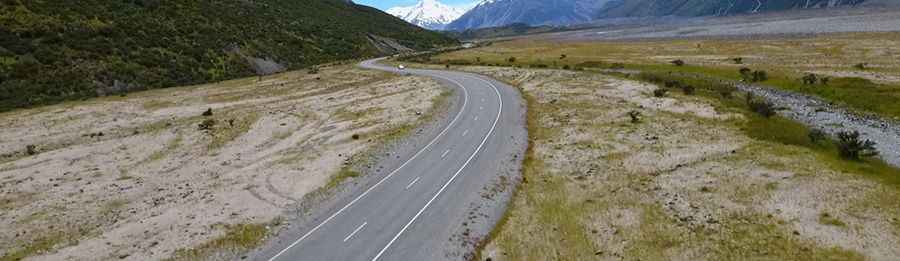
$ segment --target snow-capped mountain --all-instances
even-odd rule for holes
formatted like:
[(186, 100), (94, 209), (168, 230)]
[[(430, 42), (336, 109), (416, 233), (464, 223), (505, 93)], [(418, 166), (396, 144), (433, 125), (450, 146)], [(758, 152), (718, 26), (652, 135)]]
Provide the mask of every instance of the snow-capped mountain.
[(441, 3), (436, 0), (421, 0), (416, 4), (411, 6), (388, 8), (387, 13), (398, 17), (406, 21), (424, 28), (434, 30), (443, 30), (446, 25), (463, 15), (467, 10), (452, 7)]

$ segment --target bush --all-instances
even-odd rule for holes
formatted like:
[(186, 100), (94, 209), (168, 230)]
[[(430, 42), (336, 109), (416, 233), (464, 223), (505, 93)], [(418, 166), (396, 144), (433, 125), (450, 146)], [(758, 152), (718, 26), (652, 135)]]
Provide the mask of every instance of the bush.
[(33, 155), (37, 154), (37, 150), (35, 145), (27, 145), (26, 148), (26, 154), (30, 156)]
[(740, 73), (743, 80), (747, 82), (761, 82), (766, 81), (768, 80), (768, 76), (766, 71), (759, 70), (755, 71), (752, 71), (751, 69), (744, 67), (739, 70), (739, 74)]
[(669, 90), (665, 89), (660, 88), (653, 91), (654, 98), (655, 97), (660, 98), (665, 97), (668, 91)]
[(568, 65), (565, 65), (561, 68), (565, 70), (569, 70), (572, 68)]
[(310, 67), (307, 73), (310, 74), (318, 74), (319, 72), (319, 68), (314, 66), (312, 67)]
[(640, 111), (633, 110), (628, 113), (628, 115), (631, 119), (631, 123), (640, 123), (642, 114)]
[(212, 109), (211, 108), (207, 108), (209, 109), (207, 110), (202, 113), (202, 116), (208, 117), (213, 115)]
[(208, 131), (214, 129), (212, 128), (216, 125), (216, 121), (213, 119), (207, 119), (203, 121), (198, 125), (198, 130), (204, 131)]
[(515, 63), (517, 59), (515, 58), (517, 57), (510, 57), (506, 60), (510, 63)]
[(868, 64), (866, 63), (859, 63), (853, 66), (853, 67), (860, 70), (866, 70), (868, 66)]
[(358, 134), (354, 134), (350, 137), (354, 140), (358, 140), (362, 137)]
[(722, 97), (728, 99), (733, 98), (733, 94), (736, 90), (735, 86), (721, 84), (723, 85), (716, 85), (715, 89)]
[(682, 87), (682, 89), (685, 95), (694, 95), (696, 91), (694, 86), (689, 85), (685, 85), (687, 86)]
[(808, 134), (811, 143), (815, 144), (819, 143), (827, 138), (827, 134), (823, 131), (819, 129), (811, 129)]
[(737, 58), (732, 58), (732, 61), (736, 64), (743, 64), (743, 58), (741, 57), (735, 57)]
[(874, 146), (877, 144), (873, 141), (860, 139), (860, 133), (856, 131), (851, 132), (843, 131), (838, 133), (838, 137), (837, 144), (840, 156), (846, 159), (853, 160), (859, 160), (865, 157), (869, 157), (878, 155), (878, 153)]
[(747, 94), (747, 104), (751, 111), (755, 112), (760, 115), (766, 118), (770, 118), (776, 114), (775, 106), (772, 103), (765, 100), (754, 97), (752, 94)]
[(613, 63), (610, 67), (610, 69), (618, 70), (623, 69), (625, 68), (624, 64), (620, 63)]
[(674, 60), (669, 63), (671, 63), (675, 65), (676, 66), (684, 66), (685, 64), (686, 63), (682, 60), (678, 59), (679, 60)]
[(811, 85), (816, 84), (819, 80), (818, 81), (818, 76), (815, 74), (808, 74), (802, 78), (802, 81), (804, 85)]

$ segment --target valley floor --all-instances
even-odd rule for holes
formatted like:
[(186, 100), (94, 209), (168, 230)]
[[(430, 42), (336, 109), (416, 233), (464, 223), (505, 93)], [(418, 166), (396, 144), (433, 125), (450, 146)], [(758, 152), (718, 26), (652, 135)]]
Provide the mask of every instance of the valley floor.
[(359, 175), (355, 167), (366, 162), (369, 154), (393, 140), (410, 134), (412, 127), (429, 120), (434, 108), (450, 95), (435, 82), (423, 77), (404, 77), (342, 65), (324, 68), (317, 74), (291, 72), (260, 78), (241, 79), (206, 85), (163, 89), (10, 112), (0, 115), (0, 228), (0, 261), (33, 258), (39, 260), (86, 260), (109, 259), (146, 260), (173, 259), (233, 259), (264, 241), (282, 222), (287, 209)]
[[(738, 106), (732, 106), (730, 100), (744, 100), (739, 94), (732, 98), (717, 98), (707, 95), (687, 95), (674, 91), (663, 97), (654, 97), (655, 85), (588, 72), (490, 67), (457, 67), (497, 78), (520, 87), (528, 102), (528, 124), (530, 148), (523, 167), (523, 179), (505, 219), (479, 254), (482, 260), (734, 260), (889, 260), (900, 255), (900, 207), (894, 199), (900, 196), (900, 187), (894, 178), (882, 179), (879, 175), (899, 173), (874, 173), (857, 163), (849, 163), (817, 148), (788, 144), (787, 139), (806, 139), (805, 127), (779, 117), (764, 119)], [(638, 121), (632, 121), (630, 113), (639, 111)], [(771, 136), (767, 132), (782, 132), (786, 134)]]

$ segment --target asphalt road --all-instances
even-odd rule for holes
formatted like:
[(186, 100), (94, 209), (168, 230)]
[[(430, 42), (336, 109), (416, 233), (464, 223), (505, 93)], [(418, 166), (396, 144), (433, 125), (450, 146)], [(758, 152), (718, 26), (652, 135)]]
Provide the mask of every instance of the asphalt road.
[[(408, 69), (402, 72), (430, 77), (457, 91), (462, 97), (461, 105), (448, 116), (449, 121), (437, 134), (408, 157), (400, 160), (395, 168), (358, 192), (339, 206), (292, 235), (281, 235), (294, 239), (275, 244), (270, 251), (256, 258), (262, 260), (422, 260), (448, 259), (441, 253), (447, 240), (466, 216), (474, 202), (479, 200), (487, 185), (498, 176), (498, 165), (508, 160), (507, 156), (520, 152), (522, 145), (511, 141), (514, 137), (523, 135), (521, 115), (525, 111), (514, 88), (486, 77), (469, 73), (435, 70)], [(361, 62), (360, 67), (400, 73), (398, 69), (377, 64), (378, 59)]]

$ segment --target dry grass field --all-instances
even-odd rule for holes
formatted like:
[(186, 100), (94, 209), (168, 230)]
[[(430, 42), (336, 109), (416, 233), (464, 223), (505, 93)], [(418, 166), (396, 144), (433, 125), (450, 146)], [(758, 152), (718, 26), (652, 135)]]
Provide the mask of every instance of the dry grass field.
[[(590, 72), (490, 67), (456, 67), (495, 77), (520, 87), (528, 102), (528, 124), (530, 148), (526, 157), (522, 183), (505, 218), (479, 253), (482, 260), (659, 260), (889, 260), (900, 255), (900, 206), (894, 199), (900, 196), (900, 187), (895, 179), (884, 179), (853, 163), (844, 162), (835, 155), (804, 145), (790, 144), (791, 139), (806, 140), (806, 131), (803, 126), (778, 117), (763, 119), (742, 107), (730, 105), (731, 100), (742, 100), (741, 93), (730, 99), (672, 92), (663, 97), (653, 97), (656, 86)], [(763, 135), (771, 131), (784, 132), (781, 136)], [(634, 121), (630, 115), (633, 111), (640, 112)]]
[(435, 105), (449, 97), (437, 83), (427, 78), (404, 77), (344, 65), (324, 68), (317, 74), (291, 72), (260, 78), (241, 79), (213, 84), (155, 90), (10, 112), (0, 115), (0, 239), (0, 260), (93, 260), (104, 259), (153, 260), (237, 259), (239, 254), (259, 244), (279, 223), (287, 209), (294, 207), (308, 196), (360, 175), (351, 166), (391, 140), (410, 134), (411, 127), (428, 120)]
[[(900, 120), (900, 33), (842, 33), (802, 37), (725, 38), (613, 41), (556, 41), (526, 38), (494, 43), (488, 46), (443, 54), (432, 58), (432, 62), (460, 64), (583, 69), (614, 69), (692, 73), (721, 79), (736, 80), (741, 78), (739, 68), (767, 71), (770, 79), (762, 84), (793, 91), (809, 94), (865, 112), (872, 112)], [(802, 84), (802, 77), (815, 73), (819, 78), (830, 77), (829, 83), (808, 85)], [(675, 66), (670, 63), (675, 60), (683, 60), (685, 66)]]

